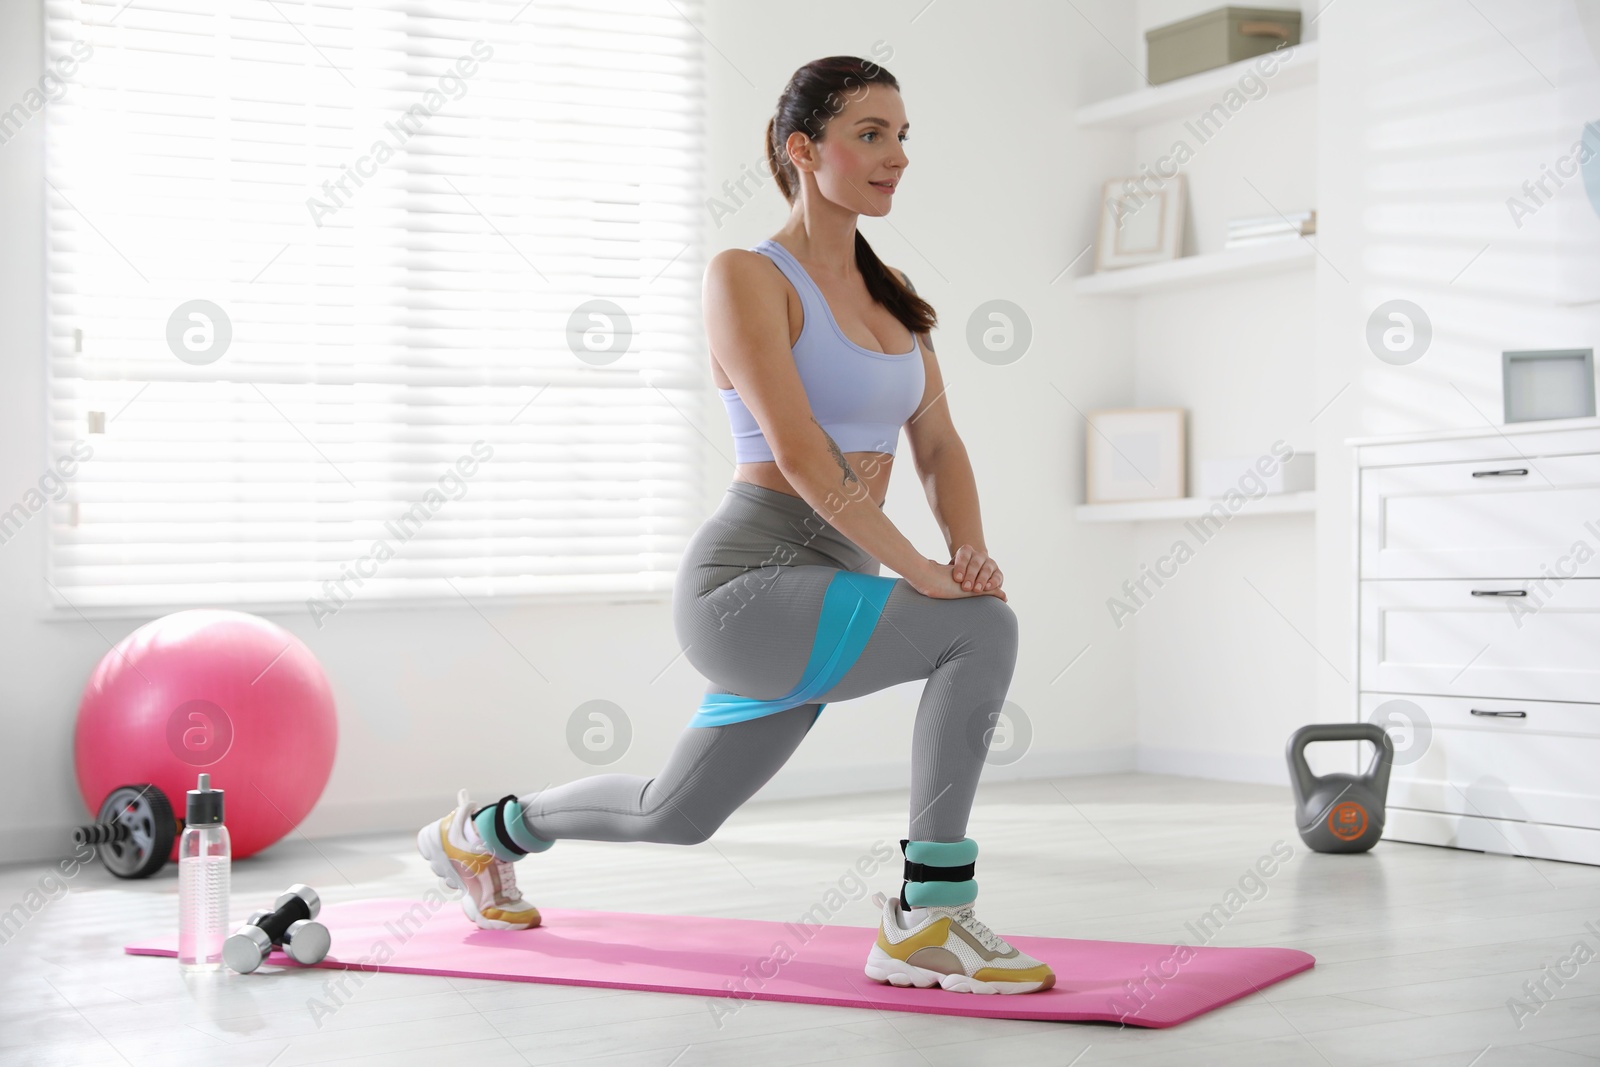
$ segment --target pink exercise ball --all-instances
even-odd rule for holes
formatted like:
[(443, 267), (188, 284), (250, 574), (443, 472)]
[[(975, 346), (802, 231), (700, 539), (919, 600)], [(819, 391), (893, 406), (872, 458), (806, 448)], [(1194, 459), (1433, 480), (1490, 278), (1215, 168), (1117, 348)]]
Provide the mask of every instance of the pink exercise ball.
[(197, 608), (173, 613), (140, 627), (117, 644), (96, 666), (82, 693), (74, 736), (75, 769), (81, 795), (92, 818), (113, 788), (150, 783), (164, 792), (179, 820), (200, 772), (210, 773), (211, 787), (225, 790), (224, 824), (229, 828), (234, 858), (249, 856), (282, 838), (310, 812), (331, 775), (337, 740), (336, 714), (331, 690), (317, 660), (303, 642), (282, 627), (249, 613)]

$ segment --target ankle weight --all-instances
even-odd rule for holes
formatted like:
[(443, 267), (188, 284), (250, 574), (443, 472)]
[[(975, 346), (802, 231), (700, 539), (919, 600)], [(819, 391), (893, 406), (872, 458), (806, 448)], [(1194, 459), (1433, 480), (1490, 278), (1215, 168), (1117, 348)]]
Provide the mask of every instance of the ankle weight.
[(949, 906), (969, 903), (975, 900), (978, 886), (974, 878), (977, 843), (969, 837), (957, 842), (939, 842), (904, 839), (900, 841), (905, 860), (904, 880), (900, 896), (901, 907)]
[(540, 839), (529, 831), (523, 818), (518, 797), (512, 793), (492, 805), (480, 809), (470, 816), (479, 835), (497, 860), (514, 861), (529, 853), (541, 852), (549, 848), (554, 842)]

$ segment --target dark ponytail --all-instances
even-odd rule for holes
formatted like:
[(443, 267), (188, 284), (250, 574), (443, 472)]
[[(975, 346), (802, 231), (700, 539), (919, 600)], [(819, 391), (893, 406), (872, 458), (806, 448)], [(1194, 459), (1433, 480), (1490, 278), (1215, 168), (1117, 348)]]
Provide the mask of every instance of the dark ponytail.
[[(781, 93), (774, 116), (768, 121), (766, 132), (766, 152), (768, 167), (786, 201), (792, 206), (800, 192), (799, 172), (785, 150), (788, 138), (796, 130), (819, 142), (824, 138), (829, 118), (839, 112), (864, 83), (877, 83), (899, 91), (898, 81), (887, 70), (870, 61), (850, 56), (835, 56), (815, 60), (797, 69)], [(881, 262), (858, 227), (855, 236), (856, 263), (871, 296), (915, 334), (929, 332), (937, 325), (936, 311)]]

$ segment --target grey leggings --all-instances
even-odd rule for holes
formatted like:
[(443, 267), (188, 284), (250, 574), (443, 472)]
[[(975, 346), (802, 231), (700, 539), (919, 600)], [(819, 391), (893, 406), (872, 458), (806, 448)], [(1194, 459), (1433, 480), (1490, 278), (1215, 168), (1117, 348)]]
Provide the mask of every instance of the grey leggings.
[[(783, 766), (813, 725), (823, 703), (842, 702), (912, 680), (926, 678), (913, 730), (909, 834), (911, 840), (954, 842), (963, 839), (990, 735), (1012, 678), (1018, 648), (1016, 616), (1008, 604), (991, 595), (946, 599), (926, 597), (898, 578), (860, 656), (838, 682), (813, 702), (739, 722), (685, 729), (660, 773), (651, 778), (617, 773), (595, 775), (518, 797), (529, 830), (540, 838), (692, 844), (704, 841)], [(881, 564), (816, 513), (802, 498), (736, 480), (712, 515), (690, 539), (672, 594), (675, 634), (688, 661), (711, 682), (706, 691), (773, 700), (793, 691), (810, 656), (825, 590), (839, 569), (878, 576)], [(827, 714), (850, 716), (854, 709), (835, 705)]]

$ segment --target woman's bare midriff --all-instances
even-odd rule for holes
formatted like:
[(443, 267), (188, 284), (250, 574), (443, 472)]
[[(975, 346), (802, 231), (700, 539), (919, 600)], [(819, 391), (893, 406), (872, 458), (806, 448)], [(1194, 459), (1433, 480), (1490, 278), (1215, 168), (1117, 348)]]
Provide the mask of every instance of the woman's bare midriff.
[[(873, 451), (856, 451), (843, 453), (875, 503), (881, 508), (884, 502), (894, 458), (892, 454)], [(801, 498), (775, 462), (737, 463), (733, 478)], [(804, 311), (798, 295), (790, 284), (785, 280), (791, 348), (804, 328)], [(732, 389), (733, 385), (712, 354), (711, 368), (714, 385), (720, 389)], [(838, 313), (842, 304), (824, 294), (836, 321), (842, 325), (846, 321)], [(890, 350), (877, 335), (863, 324), (858, 330), (868, 332), (885, 353)], [(905, 342), (895, 342), (895, 351), (911, 346), (909, 331)], [(889, 312), (872, 302), (880, 318)], [(905, 328), (891, 317), (895, 328)], [(815, 279), (818, 272), (810, 271)]]
[[(881, 509), (884, 503), (893, 457), (887, 453), (867, 452), (850, 452), (844, 454), (872, 499)], [(773, 461), (737, 464), (733, 480), (748, 482), (801, 498)], [(842, 495), (859, 496), (859, 491)]]

